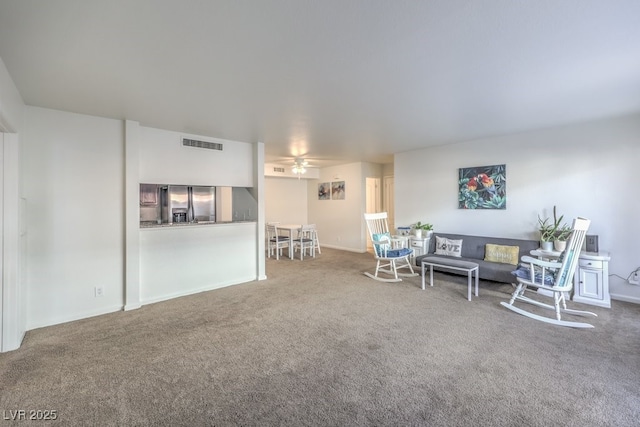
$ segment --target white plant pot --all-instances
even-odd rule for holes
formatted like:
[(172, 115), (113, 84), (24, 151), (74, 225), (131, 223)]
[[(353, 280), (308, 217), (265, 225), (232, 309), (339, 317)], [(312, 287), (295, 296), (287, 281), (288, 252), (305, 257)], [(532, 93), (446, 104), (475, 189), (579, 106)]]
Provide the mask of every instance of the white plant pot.
[(422, 237), (422, 230), (420, 229), (415, 229), (413, 230), (415, 238), (421, 239)]
[(553, 242), (549, 241), (550, 242), (545, 241), (541, 241), (541, 249), (545, 251), (553, 251)]
[(567, 242), (565, 241), (561, 241), (557, 240), (555, 241), (554, 242), (554, 248), (556, 251), (561, 252), (565, 250)]

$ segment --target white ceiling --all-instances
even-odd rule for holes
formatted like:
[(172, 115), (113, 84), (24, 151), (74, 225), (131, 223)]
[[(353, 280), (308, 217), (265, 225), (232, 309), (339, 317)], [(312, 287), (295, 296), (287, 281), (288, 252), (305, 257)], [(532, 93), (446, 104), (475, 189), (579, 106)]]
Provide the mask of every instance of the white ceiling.
[(207, 0), (39, 0), (0, 0), (0, 54), (26, 104), (99, 116), (139, 121), (141, 125), (246, 142), (264, 141), (268, 160), (288, 156), (349, 161), (389, 162), (392, 153), (483, 137), (531, 130), (640, 111), (640, 1), (636, 0)]

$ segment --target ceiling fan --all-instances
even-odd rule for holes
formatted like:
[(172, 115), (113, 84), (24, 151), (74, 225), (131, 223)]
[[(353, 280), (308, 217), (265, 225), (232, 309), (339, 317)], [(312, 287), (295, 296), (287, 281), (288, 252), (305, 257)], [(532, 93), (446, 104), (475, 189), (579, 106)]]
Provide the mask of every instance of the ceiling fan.
[(312, 157), (310, 158), (299, 155), (294, 157), (277, 157), (267, 158), (267, 163), (272, 163), (281, 165), (299, 178), (311, 169), (321, 168), (343, 163), (345, 162), (336, 162), (335, 160)]
[(294, 158), (294, 163), (292, 167), (292, 172), (297, 175), (299, 175), (303, 174), (307, 172), (307, 168), (310, 167), (308, 161), (302, 158), (298, 157)]
[(273, 163), (280, 164), (290, 169), (294, 174), (298, 175), (304, 174), (311, 168), (321, 167), (314, 164), (310, 164), (308, 160), (302, 157), (289, 157), (287, 158), (280, 158), (272, 161)]

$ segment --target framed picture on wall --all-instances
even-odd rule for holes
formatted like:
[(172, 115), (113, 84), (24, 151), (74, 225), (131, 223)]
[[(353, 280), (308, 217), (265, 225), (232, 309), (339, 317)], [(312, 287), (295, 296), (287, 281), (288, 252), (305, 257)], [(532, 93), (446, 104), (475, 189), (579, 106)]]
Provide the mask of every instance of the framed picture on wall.
[(331, 196), (332, 200), (344, 200), (345, 198), (345, 181), (336, 181), (331, 183)]
[(496, 165), (463, 168), (459, 168), (458, 193), (459, 209), (506, 209), (506, 164)]
[(318, 184), (318, 200), (330, 200), (331, 192), (331, 190), (330, 183), (326, 182)]

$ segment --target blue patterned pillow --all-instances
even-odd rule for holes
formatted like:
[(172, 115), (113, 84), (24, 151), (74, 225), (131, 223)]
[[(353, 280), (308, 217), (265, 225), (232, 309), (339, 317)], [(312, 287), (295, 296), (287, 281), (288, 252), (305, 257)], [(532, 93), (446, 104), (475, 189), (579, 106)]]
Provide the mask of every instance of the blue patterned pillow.
[[(529, 265), (520, 264), (517, 269), (511, 272), (514, 275), (525, 280), (531, 281), (531, 277)], [(554, 271), (550, 269), (545, 270), (544, 284), (549, 286), (553, 286), (555, 281), (555, 276)], [(541, 283), (542, 279), (542, 268), (534, 264), (534, 283)]]
[[(530, 266), (529, 264), (524, 263), (519, 265), (517, 269), (511, 272), (514, 275), (523, 279), (531, 281)], [(557, 270), (546, 267), (545, 271), (544, 284), (548, 286), (553, 286), (555, 283)], [(534, 283), (542, 283), (542, 267), (534, 264)], [(563, 251), (555, 262), (562, 263), (567, 251)], [(559, 286), (563, 286), (563, 284), (565, 277), (563, 276)], [(572, 252), (569, 256), (569, 261), (571, 260)]]
[(388, 258), (394, 258), (409, 255), (413, 252), (413, 250), (408, 248), (402, 248), (398, 249), (388, 250), (386, 256)]
[(384, 241), (385, 243), (374, 244), (375, 251), (377, 256), (384, 256), (384, 249), (390, 247), (390, 232), (382, 233), (373, 234), (372, 237), (373, 241), (383, 242)]

